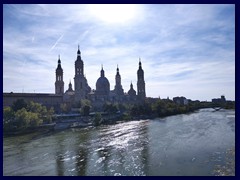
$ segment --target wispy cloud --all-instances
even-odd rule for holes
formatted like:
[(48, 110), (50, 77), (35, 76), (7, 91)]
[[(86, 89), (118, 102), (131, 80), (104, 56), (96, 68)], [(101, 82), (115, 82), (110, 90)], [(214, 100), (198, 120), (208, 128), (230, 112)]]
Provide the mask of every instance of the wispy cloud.
[(64, 72), (65, 90), (70, 79), (74, 78), (74, 63), (76, 59), (77, 45), (80, 44), (85, 70), (89, 85), (94, 89), (96, 81), (100, 74), (101, 64), (103, 64), (106, 75), (113, 90), (115, 83), (116, 65), (119, 65), (123, 88), (127, 93), (131, 80), (136, 90), (138, 60), (141, 56), (146, 82), (147, 96), (158, 97), (172, 97), (182, 95), (194, 99), (207, 100), (225, 93), (226, 99), (235, 99), (235, 5), (134, 5), (136, 12), (129, 22), (109, 23), (101, 20), (89, 10), (90, 5), (43, 5), (3, 5), (3, 91), (21, 92), (23, 87), (26, 92), (54, 92), (55, 70), (57, 66), (58, 54), (61, 54), (62, 65)]
[(57, 40), (53, 46), (51, 47), (50, 51), (52, 51), (61, 39), (62, 39), (63, 35), (61, 35)]

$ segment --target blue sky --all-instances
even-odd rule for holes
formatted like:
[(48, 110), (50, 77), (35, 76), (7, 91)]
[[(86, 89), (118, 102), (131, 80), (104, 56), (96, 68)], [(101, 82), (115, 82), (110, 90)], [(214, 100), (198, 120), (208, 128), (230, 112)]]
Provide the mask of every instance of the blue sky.
[(88, 82), (92, 89), (96, 89), (96, 82), (100, 74), (101, 64), (103, 64), (105, 75), (110, 83), (110, 88), (114, 89), (115, 81), (116, 67), (119, 66), (122, 83), (125, 92), (129, 91), (131, 80), (136, 91), (138, 62), (140, 56), (145, 74), (146, 90), (146, 96), (151, 97), (172, 98), (176, 96), (184, 96), (191, 99), (208, 100), (225, 95), (226, 99), (235, 100), (235, 5), (171, 5), (165, 4), (151, 5), (27, 5), (3, 5), (3, 92), (55, 93), (55, 71), (59, 54), (60, 54), (64, 73), (65, 90), (67, 90), (69, 81), (73, 83), (74, 73), (74, 65), (77, 55), (77, 46), (80, 45), (81, 54), (84, 62), (84, 68)]

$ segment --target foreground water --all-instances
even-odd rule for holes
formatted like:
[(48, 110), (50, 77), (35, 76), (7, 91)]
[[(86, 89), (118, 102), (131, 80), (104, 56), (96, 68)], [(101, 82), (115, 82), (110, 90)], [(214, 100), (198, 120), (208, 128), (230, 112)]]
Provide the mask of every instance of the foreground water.
[(214, 170), (218, 165), (223, 167), (226, 163), (226, 151), (235, 147), (235, 111), (227, 110), (214, 111), (213, 109), (203, 109), (195, 113), (184, 115), (179, 115), (151, 120), (143, 120), (119, 123), (112, 125), (103, 125), (96, 128), (92, 127), (81, 129), (70, 129), (56, 133), (52, 133), (44, 136), (28, 135), (4, 138), (3, 141), (3, 175), (88, 175), (157, 175), (166, 176), (170, 175), (174, 176), (183, 175), (214, 175)]

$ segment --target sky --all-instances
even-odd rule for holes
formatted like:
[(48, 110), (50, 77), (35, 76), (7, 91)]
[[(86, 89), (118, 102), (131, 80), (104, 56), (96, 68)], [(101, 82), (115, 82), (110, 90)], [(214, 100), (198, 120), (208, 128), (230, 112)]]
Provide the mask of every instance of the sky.
[(141, 59), (146, 86), (146, 97), (172, 98), (176, 96), (182, 96), (194, 100), (209, 101), (213, 98), (219, 98), (224, 94), (227, 100), (235, 100), (235, 5), (227, 4), (222, 5), (218, 4), (197, 5), (187, 4), (174, 5), (170, 4), (107, 5), (69, 4), (60, 5), (48, 4), (30, 5), (26, 4), (14, 5), (4, 4), (3, 9), (3, 92), (50, 93), (55, 93), (55, 71), (57, 67), (58, 55), (60, 55), (63, 71), (64, 89), (67, 90), (70, 80), (74, 86), (74, 64), (77, 57), (78, 44), (80, 45), (81, 55), (84, 62), (84, 71), (89, 84), (92, 89), (96, 89), (96, 81), (100, 76), (101, 64), (105, 71), (105, 75), (110, 83), (110, 89), (114, 90), (115, 82), (116, 68), (119, 67), (124, 92), (129, 91), (131, 81), (135, 90), (137, 90), (137, 74), (139, 59)]

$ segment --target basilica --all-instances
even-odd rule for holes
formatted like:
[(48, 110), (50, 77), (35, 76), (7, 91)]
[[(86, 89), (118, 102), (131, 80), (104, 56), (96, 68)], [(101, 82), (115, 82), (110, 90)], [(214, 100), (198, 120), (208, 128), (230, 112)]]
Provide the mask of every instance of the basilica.
[(121, 78), (120, 71), (117, 65), (116, 69), (115, 82), (115, 86), (113, 90), (110, 90), (110, 85), (109, 81), (105, 75), (103, 65), (100, 71), (100, 76), (96, 82), (96, 88), (92, 89), (88, 84), (86, 77), (84, 75), (84, 63), (81, 57), (81, 52), (78, 46), (77, 57), (75, 61), (75, 68), (74, 85), (74, 89), (70, 80), (67, 91), (64, 91), (63, 70), (60, 57), (60, 55), (58, 59), (58, 64), (56, 70), (55, 93), (29, 93), (3, 92), (3, 106), (11, 106), (15, 101), (19, 99), (23, 99), (27, 102), (32, 101), (39, 103), (49, 108), (53, 107), (56, 113), (61, 112), (61, 105), (64, 104), (70, 109), (79, 108), (81, 105), (82, 100), (86, 100), (90, 101), (91, 105), (93, 111), (101, 111), (104, 104), (107, 103), (117, 103), (138, 104), (144, 102), (146, 95), (145, 86), (144, 73), (140, 59), (139, 60), (139, 67), (137, 71), (137, 92), (134, 90), (132, 82), (130, 85), (130, 89), (125, 93), (121, 83)]
[(100, 76), (96, 82), (96, 90), (92, 89), (88, 84), (86, 77), (84, 75), (84, 63), (81, 57), (81, 52), (78, 46), (77, 57), (75, 63), (74, 90), (70, 81), (68, 89), (64, 93), (63, 70), (61, 66), (60, 56), (58, 60), (58, 65), (56, 71), (55, 94), (63, 96), (63, 102), (68, 104), (70, 107), (79, 102), (83, 99), (87, 99), (91, 101), (92, 106), (96, 109), (100, 109), (104, 103), (108, 102), (113, 103), (139, 103), (143, 102), (146, 96), (145, 88), (144, 73), (140, 59), (139, 61), (139, 68), (137, 71), (137, 94), (133, 87), (133, 83), (130, 84), (130, 88), (127, 93), (124, 93), (124, 90), (121, 84), (121, 77), (120, 72), (118, 66), (117, 66), (115, 78), (115, 86), (113, 90), (110, 90), (110, 85), (109, 81), (105, 75), (103, 65), (100, 71)]

